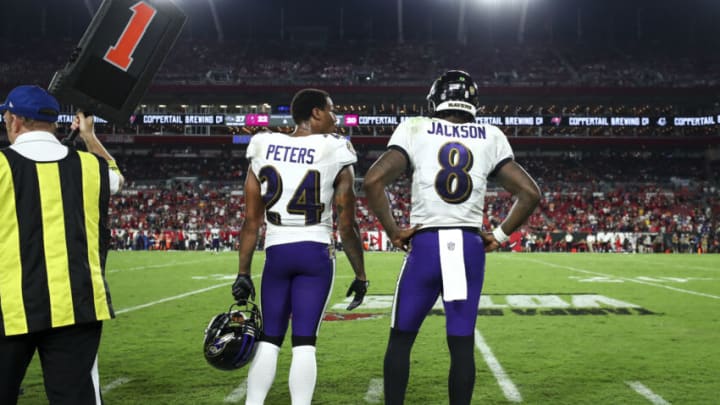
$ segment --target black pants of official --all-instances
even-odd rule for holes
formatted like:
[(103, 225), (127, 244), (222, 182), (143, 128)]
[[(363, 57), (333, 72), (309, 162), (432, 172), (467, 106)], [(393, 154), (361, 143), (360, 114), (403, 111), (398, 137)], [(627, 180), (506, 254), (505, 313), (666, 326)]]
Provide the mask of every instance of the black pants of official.
[(40, 358), (46, 392), (50, 405), (80, 405), (101, 404), (98, 376), (96, 366), (96, 360), (102, 329), (102, 321), (57, 328), (23, 335), (4, 337), (0, 335), (0, 404), (17, 404), (20, 385), (36, 349)]

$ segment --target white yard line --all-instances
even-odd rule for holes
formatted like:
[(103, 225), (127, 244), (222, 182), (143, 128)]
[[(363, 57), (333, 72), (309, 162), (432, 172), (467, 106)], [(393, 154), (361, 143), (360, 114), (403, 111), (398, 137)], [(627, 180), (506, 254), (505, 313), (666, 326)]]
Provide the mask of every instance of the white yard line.
[(626, 384), (632, 388), (636, 392), (645, 398), (654, 405), (670, 405), (670, 403), (660, 396), (656, 394), (645, 385), (638, 381), (626, 381)]
[(224, 399), (224, 403), (237, 403), (241, 401), (245, 397), (247, 390), (247, 378), (243, 382)]
[[(161, 299), (159, 300), (136, 306), (115, 311), (116, 316), (117, 315), (153, 306), (158, 304), (180, 299), (197, 294), (212, 290), (218, 288), (228, 286), (233, 284), (231, 283), (222, 283), (201, 289), (192, 291), (178, 295)], [(260, 275), (254, 275), (251, 279), (256, 279), (260, 277)]]
[(172, 262), (154, 265), (141, 266), (121, 269), (109, 269), (108, 272), (111, 273), (130, 271), (146, 270), (149, 269), (170, 267), (178, 265), (182, 265), (196, 263), (202, 263), (207, 262), (215, 260), (212, 260), (205, 259), (203, 260)]
[(655, 261), (643, 259), (643, 263), (658, 265), (666, 266), (667, 267), (671, 267), (675, 269), (683, 270), (692, 269), (704, 271), (719, 272), (720, 268), (713, 268), (701, 266), (689, 265), (682, 265), (665, 262)]
[(507, 400), (510, 402), (518, 403), (523, 401), (520, 392), (512, 381), (507, 375), (492, 351), (483, 338), (478, 329), (475, 329), (475, 342), (476, 346), (479, 350), (488, 366), (495, 377)]
[(602, 273), (569, 266), (559, 265), (552, 263), (539, 260), (531, 259), (515, 258), (515, 260), (519, 260), (533, 262), (552, 267), (560, 268), (576, 272), (598, 276), (609, 277), (619, 279), (630, 282), (647, 285), (693, 295), (716, 299), (720, 299), (720, 296), (700, 292), (684, 289), (674, 287), (631, 278), (623, 277), (611, 274)]
[(130, 379), (125, 377), (121, 377), (109, 383), (104, 385), (101, 390), (101, 391), (103, 395), (114, 389), (131, 381), (133, 381)]
[(376, 404), (381, 403), (381, 398), (383, 391), (383, 378), (372, 378), (369, 383), (368, 389), (364, 398), (367, 403)]
[(153, 306), (159, 304), (183, 298), (215, 289), (217, 288), (224, 287), (231, 285), (233, 283), (223, 283), (197, 290), (192, 291), (178, 295), (161, 299), (156, 301), (151, 302), (144, 304), (115, 311), (117, 315)]

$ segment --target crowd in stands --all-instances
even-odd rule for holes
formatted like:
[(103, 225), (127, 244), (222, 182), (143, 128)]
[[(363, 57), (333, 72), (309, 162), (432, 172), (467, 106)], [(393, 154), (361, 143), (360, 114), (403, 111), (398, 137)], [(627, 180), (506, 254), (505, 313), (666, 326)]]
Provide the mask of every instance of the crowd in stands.
[[(612, 46), (567, 44), (541, 42), (537, 43), (484, 45), (473, 44), (465, 46), (454, 43), (409, 41), (399, 44), (394, 41), (328, 41), (322, 44), (269, 40), (215, 42), (183, 39), (176, 44), (155, 78), (155, 84), (233, 84), (270, 85), (285, 84), (351, 85), (426, 85), (428, 80), (451, 68), (461, 68), (471, 72), (481, 86), (510, 86), (533, 87), (545, 86), (604, 87), (678, 87), (715, 86), (720, 84), (720, 58), (717, 53), (692, 48), (668, 49), (658, 44), (624, 44)], [(13, 54), (12, 60), (0, 61), (0, 81), (12, 84), (41, 81), (40, 85), (47, 85), (54, 71), (64, 66), (77, 43), (71, 39), (54, 39), (48, 40), (31, 40), (21, 43), (6, 42), (0, 45), (3, 54)]]
[[(381, 41), (329, 41), (321, 45), (275, 41), (233, 41), (217, 42), (181, 39), (176, 45), (154, 79), (154, 84), (195, 85), (270, 85), (427, 86), (429, 80), (449, 68), (462, 68), (470, 71), (482, 87), (710, 87), (720, 85), (720, 54), (689, 48), (664, 49), (658, 44), (630, 44), (584, 47), (576, 44), (546, 43), (505, 44), (496, 48), (472, 44), (472, 52), (458, 44)], [(582, 91), (574, 102), (561, 103), (551, 100), (544, 104), (498, 103), (482, 105), (477, 113), (482, 116), (541, 116), (546, 117), (599, 116), (663, 117), (708, 115), (714, 117), (716, 125), (676, 127), (654, 123), (646, 126), (554, 126), (546, 123), (542, 126), (499, 126), (509, 137), (603, 137), (720, 136), (717, 116), (720, 111), (720, 102), (710, 99), (698, 106), (693, 103), (606, 101), (582, 101)], [(65, 65), (76, 44), (72, 39), (33, 39), (20, 43), (10, 41), (0, 44), (0, 51), (14, 58), (0, 61), (0, 86), (9, 87), (22, 83), (34, 83), (46, 87), (54, 72)], [(99, 132), (109, 134), (151, 134), (252, 135), (262, 127), (216, 125), (196, 133), (181, 125), (99, 125)], [(423, 102), (416, 104), (337, 104), (338, 114), (397, 115), (425, 115), (426, 107)], [(175, 105), (150, 106), (138, 110), (145, 113), (243, 113), (272, 111), (245, 111), (245, 106), (189, 106), (179, 103)], [(390, 135), (395, 125), (369, 126), (341, 127), (338, 132), (348, 135)], [(270, 128), (286, 132), (292, 130), (292, 126)]]
[[(328, 85), (427, 86), (429, 80), (448, 68), (462, 68), (470, 71), (482, 87), (617, 87), (707, 87), (720, 85), (720, 54), (680, 49), (671, 52), (651, 45), (583, 46), (534, 43), (499, 47), (473, 46), (471, 52), (455, 43), (329, 42), (323, 45), (273, 41), (216, 42), (183, 40), (179, 41), (155, 78), (155, 84), (204, 85)], [(681, 156), (668, 152), (615, 152), (518, 154), (517, 159), (539, 183), (544, 195), (540, 207), (506, 248), (547, 251), (561, 250), (718, 252), (720, 240), (720, 164), (701, 156)], [(248, 161), (231, 150), (209, 151), (187, 151), (177, 148), (148, 154), (115, 153), (128, 182), (121, 194), (111, 199), (112, 246), (119, 249), (233, 249), (243, 217), (242, 184)], [(64, 66), (77, 41), (55, 39), (0, 43), (2, 54), (14, 56), (0, 61), (0, 85), (12, 86), (23, 82), (47, 86), (54, 71)], [(493, 104), (480, 107), (479, 115), (536, 115), (540, 116), (603, 115), (653, 117), (704, 113), (675, 105), (615, 104), (594, 103), (561, 105), (550, 102), (546, 105)], [(500, 127), (509, 137), (534, 136), (629, 136), (696, 135), (719, 136), (720, 126), (676, 128), (666, 127)], [(338, 113), (385, 115), (423, 115), (424, 105), (375, 105), (337, 105)], [(485, 227), (491, 228), (506, 216), (512, 202), (508, 194), (492, 185), (486, 199)], [(389, 188), (393, 212), (406, 226), (410, 208), (410, 179), (405, 176)], [(113, 127), (99, 125), (99, 133), (123, 134), (184, 133), (184, 126)], [(363, 233), (379, 230), (379, 221), (368, 211), (366, 198), (359, 194), (357, 216)], [(341, 133), (356, 135), (390, 135), (395, 125), (340, 128)], [(359, 146), (358, 174), (360, 178), (381, 152)], [(209, 134), (252, 134), (260, 128), (218, 126)], [(718, 114), (720, 106), (717, 102), (706, 113)]]
[(614, 46), (584, 46), (541, 43), (528, 43), (521, 45), (486, 46), (470, 45), (472, 50), (454, 43), (428, 42), (330, 42), (321, 47), (316, 44), (304, 47), (302, 43), (263, 41), (231, 43), (196, 42), (177, 48), (157, 78), (158, 83), (206, 83), (229, 84), (318, 83), (336, 85), (399, 85), (425, 85), (429, 77), (433, 77), (446, 70), (459, 67), (471, 72), (481, 86), (553, 86), (628, 87), (649, 86), (672, 87), (720, 85), (720, 58), (711, 54), (689, 50), (685, 53), (671, 52), (656, 45)]
[[(555, 156), (520, 155), (517, 159), (536, 178), (544, 195), (539, 208), (506, 248), (546, 251), (584, 250), (605, 251), (644, 251), (720, 252), (720, 187), (715, 174), (720, 172), (720, 164), (696, 157), (678, 157), (657, 152), (629, 152), (575, 153), (560, 152)], [(242, 183), (246, 161), (240, 158), (216, 159), (195, 159), (191, 165), (179, 158), (118, 158), (125, 169), (129, 184), (121, 194), (112, 199), (111, 226), (114, 231), (114, 246), (123, 249), (212, 249), (212, 234), (217, 234), (220, 248), (233, 249), (243, 217)], [(486, 199), (485, 227), (490, 229), (506, 216), (513, 202), (509, 195), (492, 183)], [(407, 225), (411, 206), (410, 179), (405, 175), (388, 189), (393, 212), (402, 225)], [(377, 218), (368, 210), (366, 198), (359, 192), (357, 215), (363, 234), (381, 229)], [(377, 154), (362, 151), (357, 169), (360, 178)], [(188, 178), (191, 170), (196, 174)]]

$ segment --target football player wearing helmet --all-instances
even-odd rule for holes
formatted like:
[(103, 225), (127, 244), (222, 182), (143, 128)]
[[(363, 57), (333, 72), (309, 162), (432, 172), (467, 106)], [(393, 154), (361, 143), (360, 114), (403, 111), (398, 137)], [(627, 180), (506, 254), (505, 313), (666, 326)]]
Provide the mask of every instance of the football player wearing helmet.
[[(365, 176), (364, 185), (370, 209), (375, 213), (394, 245), (408, 252), (400, 273), (392, 310), (390, 335), (384, 362), (385, 404), (403, 404), (408, 381), (411, 349), (423, 320), (441, 294), (446, 317), (446, 331), (451, 360), (448, 380), (449, 404), (471, 404), (475, 373), (473, 336), (484, 275), (485, 253), (494, 250), (531, 215), (539, 201), (540, 193), (534, 181), (513, 158), (513, 153), (506, 137), (496, 126), (476, 124), (475, 115), (479, 104), (478, 87), (466, 72), (454, 70), (445, 73), (434, 82), (427, 97), (431, 117), (412, 118), (400, 124), (393, 133), (386, 152), (376, 161)], [(490, 233), (481, 231), (487, 180), (490, 176), (517, 198), (507, 217)], [(409, 168), (413, 171), (411, 197), (410, 228), (400, 228), (394, 219), (384, 189)]]
[(254, 288), (250, 274), (252, 256), (256, 246), (258, 232), (264, 220), (267, 225), (265, 244), (266, 256), (261, 285), (261, 307), (264, 323), (263, 335), (249, 369), (247, 405), (263, 404), (274, 380), (278, 355), (292, 316), (292, 358), (289, 375), (290, 394), (294, 405), (311, 404), (316, 382), (316, 341), (322, 318), (332, 290), (335, 266), (331, 204), (335, 204), (339, 231), (345, 253), (355, 274), (349, 293), (355, 295), (349, 311), (361, 304), (368, 286), (365, 271), (359, 228), (356, 222), (353, 164), (358, 160), (350, 142), (334, 134), (336, 123), (332, 100), (325, 91), (305, 88), (293, 97), (291, 111), (297, 129), (290, 135), (279, 133), (261, 133), (253, 136), (246, 153), (250, 163), (244, 189), (246, 218), (240, 232), (239, 273), (232, 290), (236, 300), (241, 303), (254, 295)]

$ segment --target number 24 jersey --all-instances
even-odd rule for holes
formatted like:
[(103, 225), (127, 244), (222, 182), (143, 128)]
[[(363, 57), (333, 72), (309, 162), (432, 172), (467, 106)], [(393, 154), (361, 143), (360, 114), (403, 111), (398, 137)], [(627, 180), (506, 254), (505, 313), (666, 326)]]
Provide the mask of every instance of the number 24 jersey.
[(344, 167), (357, 161), (356, 154), (350, 142), (334, 134), (319, 134), (297, 137), (279, 133), (258, 133), (253, 136), (247, 150), (247, 154), (251, 167), (261, 184), (261, 191), (266, 210), (265, 214), (267, 226), (265, 246), (303, 241), (313, 241), (330, 244), (332, 231), (332, 204), (334, 193), (333, 185), (337, 175)]
[(478, 124), (474, 122), (459, 124), (440, 119), (424, 117), (416, 117), (403, 122), (397, 127), (388, 143), (388, 147), (397, 149), (405, 154), (413, 171), (411, 220), (412, 225), (421, 224), (425, 227), (482, 227), (484, 200), (487, 184), (487, 178), (505, 163), (513, 159), (513, 152), (506, 137), (499, 128), (491, 125)]

